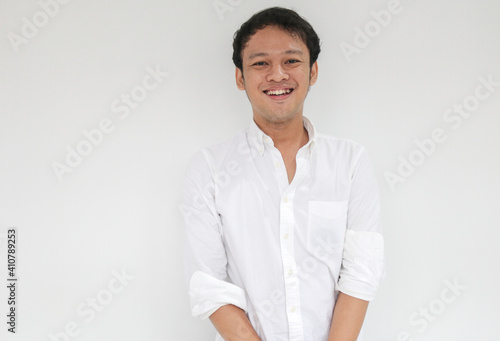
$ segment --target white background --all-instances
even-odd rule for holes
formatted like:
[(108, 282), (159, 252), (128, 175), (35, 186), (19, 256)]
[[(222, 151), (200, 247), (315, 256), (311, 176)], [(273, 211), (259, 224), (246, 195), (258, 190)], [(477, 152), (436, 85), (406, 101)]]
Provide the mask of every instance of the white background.
[[(191, 318), (180, 256), (181, 217), (177, 207), (181, 182), (188, 160), (201, 147), (227, 139), (250, 123), (251, 109), (244, 93), (236, 90), (232, 60), (232, 34), (252, 13), (274, 4), (293, 8), (311, 22), (323, 42), (319, 62), (319, 79), (307, 97), (305, 113), (321, 132), (354, 140), (368, 147), (380, 184), (386, 245), (387, 273), (376, 300), (371, 303), (365, 324), (365, 340), (424, 340), (497, 340), (499, 264), (500, 142), (500, 87), (494, 88), (488, 99), (473, 102), (480, 77), (500, 82), (500, 2), (496, 0), (401, 0), (398, 11), (378, 33), (372, 12), (387, 9), (389, 1), (263, 1), (220, 0), (216, 4), (226, 4), (225, 11), (217, 11), (213, 1), (176, 1), (144, 0), (74, 1), (51, 8), (53, 17), (44, 16), (38, 1), (0, 1), (0, 280), (0, 339), (5, 340), (50, 340), (49, 334), (63, 333), (68, 323), (76, 335), (67, 340), (212, 340), (215, 333), (209, 322)], [(7, 333), (6, 231), (13, 226), (18, 228), (18, 279), (17, 334)], [(82, 131), (95, 129), (108, 118), (115, 127), (74, 167), (57, 178), (54, 163), (65, 165), (68, 152), (87, 140)], [(443, 113), (466, 100), (477, 106), (457, 129), (443, 119)], [(133, 91), (144, 97), (125, 119), (111, 109), (112, 102)], [(420, 164), (391, 190), (385, 176), (386, 172), (397, 174), (401, 158), (408, 160), (410, 154)], [(428, 139), (435, 128), (443, 130), (447, 139), (422, 159), (414, 140)], [(153, 91), (139, 92), (148, 67), (169, 72)], [(372, 29), (368, 44), (347, 59), (340, 46), (344, 43), (355, 46), (356, 32)], [(93, 319), (77, 311), (94, 297), (101, 303)], [(107, 288), (110, 283), (118, 287), (113, 270), (133, 277), (112, 294)], [(23, 38), (23, 27), (35, 21), (42, 26), (29, 38)], [(446, 291), (446, 281), (459, 283), (459, 292)], [(12, 44), (13, 35), (25, 39)]]

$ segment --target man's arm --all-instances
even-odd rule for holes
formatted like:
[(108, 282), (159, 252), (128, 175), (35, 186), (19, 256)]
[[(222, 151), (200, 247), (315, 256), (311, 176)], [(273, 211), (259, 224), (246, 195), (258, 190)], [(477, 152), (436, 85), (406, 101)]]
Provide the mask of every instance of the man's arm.
[(363, 149), (356, 161), (351, 175), (352, 179), (348, 210), (347, 228), (345, 236), (342, 260), (337, 287), (339, 293), (333, 314), (331, 327), (328, 341), (356, 341), (364, 320), (369, 302), (374, 298), (384, 271), (384, 245), (380, 223), (380, 203), (376, 180), (367, 153)]
[[(231, 332), (231, 324), (240, 325), (237, 319), (233, 321), (235, 314), (221, 314), (228, 309), (222, 309), (225, 305), (230, 305), (241, 312), (245, 312), (247, 305), (246, 296), (243, 289), (227, 280), (227, 257), (222, 232), (222, 222), (215, 203), (215, 190), (216, 186), (211, 165), (203, 152), (199, 152), (192, 159), (187, 169), (180, 209), (185, 221), (185, 227), (183, 231), (183, 247), (186, 282), (188, 284), (192, 315), (204, 319), (213, 316), (219, 327), (215, 327), (226, 333)], [(225, 340), (247, 340), (243, 338), (233, 338), (230, 333)], [(259, 339), (248, 339), (253, 341)]]
[(359, 299), (340, 292), (335, 306), (328, 341), (356, 341), (364, 320), (369, 302), (364, 300)]
[(233, 305), (229, 304), (230, 305), (225, 305), (216, 310), (209, 318), (221, 336), (227, 341), (261, 341), (260, 337), (257, 334), (243, 310)]

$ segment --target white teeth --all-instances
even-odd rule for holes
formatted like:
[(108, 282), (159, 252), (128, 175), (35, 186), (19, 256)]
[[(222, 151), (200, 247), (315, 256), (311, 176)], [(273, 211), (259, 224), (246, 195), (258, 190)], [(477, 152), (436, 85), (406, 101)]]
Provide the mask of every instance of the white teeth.
[(271, 90), (266, 92), (267, 95), (281, 95), (290, 93), (293, 90), (289, 89), (284, 89), (280, 90)]

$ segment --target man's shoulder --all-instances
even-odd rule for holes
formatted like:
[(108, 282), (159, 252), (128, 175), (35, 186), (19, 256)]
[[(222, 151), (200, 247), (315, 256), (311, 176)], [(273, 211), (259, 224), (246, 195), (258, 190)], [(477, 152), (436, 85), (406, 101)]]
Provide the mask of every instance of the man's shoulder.
[(246, 148), (246, 131), (247, 130), (243, 129), (238, 131), (230, 138), (204, 147), (198, 150), (198, 152), (194, 155), (193, 159), (198, 160), (198, 162), (208, 163), (212, 167), (216, 168), (229, 159), (233, 159), (235, 156), (235, 152), (240, 154), (245, 153)]

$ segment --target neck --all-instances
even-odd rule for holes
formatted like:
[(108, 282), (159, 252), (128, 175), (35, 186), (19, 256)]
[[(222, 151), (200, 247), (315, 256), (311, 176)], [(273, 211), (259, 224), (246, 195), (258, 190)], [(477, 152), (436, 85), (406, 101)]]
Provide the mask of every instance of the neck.
[(261, 130), (272, 139), (275, 147), (281, 151), (284, 149), (293, 149), (298, 150), (308, 142), (308, 134), (306, 129), (304, 128), (302, 115), (297, 115), (290, 120), (275, 122), (267, 121), (254, 115), (254, 120)]

